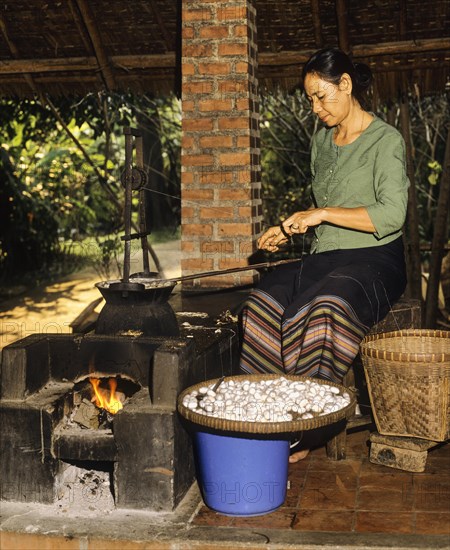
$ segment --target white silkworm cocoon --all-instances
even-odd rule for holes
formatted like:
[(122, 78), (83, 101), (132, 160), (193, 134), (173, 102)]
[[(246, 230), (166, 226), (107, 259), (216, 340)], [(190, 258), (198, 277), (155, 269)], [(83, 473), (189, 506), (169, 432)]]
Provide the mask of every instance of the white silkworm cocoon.
[(185, 396), (182, 402), (184, 407), (204, 415), (231, 420), (258, 422), (287, 422), (301, 418), (306, 419), (331, 413), (347, 406), (351, 401), (350, 394), (346, 391), (341, 394), (341, 390), (337, 387), (322, 383), (318, 383), (311, 379), (299, 382), (280, 377), (276, 379), (255, 381), (251, 380), (224, 380), (217, 390), (212, 389), (214, 384), (201, 386), (197, 391), (193, 391)]

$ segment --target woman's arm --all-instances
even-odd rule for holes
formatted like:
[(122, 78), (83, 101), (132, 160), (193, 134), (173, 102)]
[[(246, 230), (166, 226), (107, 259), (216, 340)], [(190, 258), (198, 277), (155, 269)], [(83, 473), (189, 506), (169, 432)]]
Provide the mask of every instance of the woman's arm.
[(324, 222), (338, 226), (365, 232), (372, 233), (376, 230), (365, 207), (348, 208), (338, 207), (326, 207), (324, 208), (316, 208), (305, 211), (296, 212), (283, 222), (283, 226), (289, 234), (300, 233), (305, 233), (309, 227), (314, 227)]

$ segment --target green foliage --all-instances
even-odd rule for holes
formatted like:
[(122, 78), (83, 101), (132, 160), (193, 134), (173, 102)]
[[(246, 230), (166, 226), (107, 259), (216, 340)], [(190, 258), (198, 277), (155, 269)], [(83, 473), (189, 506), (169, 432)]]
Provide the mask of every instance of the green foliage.
[(31, 271), (46, 269), (58, 252), (57, 224), (51, 204), (42, 193), (34, 189), (29, 189), (16, 178), (7, 151), (0, 147), (0, 179), (3, 183), (0, 187), (0, 272), (5, 280), (15, 279), (19, 275)]
[[(51, 265), (61, 261), (61, 250), (65, 255), (68, 248), (57, 244), (67, 239), (83, 239), (87, 236), (97, 237), (119, 232), (123, 224), (123, 207), (124, 191), (120, 182), (125, 160), (123, 126), (139, 127), (153, 134), (153, 142), (157, 150), (152, 159), (155, 164), (161, 160), (157, 170), (160, 181), (157, 194), (151, 196), (151, 185), (148, 192), (150, 196), (149, 204), (157, 203), (156, 212), (167, 212), (166, 217), (175, 229), (180, 220), (180, 161), (180, 133), (181, 125), (180, 102), (172, 97), (159, 99), (121, 95), (91, 94), (80, 100), (62, 99), (55, 104), (58, 115), (48, 106), (29, 100), (18, 101), (0, 100), (0, 143), (2, 155), (1, 176), (8, 183), (1, 188), (1, 201), (0, 266), (3, 274), (20, 274), (45, 268), (49, 270)], [(17, 243), (22, 243), (28, 253), (23, 252)], [(102, 240), (101, 251), (106, 247)]]
[(428, 177), (428, 181), (430, 185), (435, 185), (438, 183), (439, 177), (442, 171), (442, 166), (436, 161), (430, 161), (432, 162), (428, 162), (428, 168), (430, 168), (430, 173)]

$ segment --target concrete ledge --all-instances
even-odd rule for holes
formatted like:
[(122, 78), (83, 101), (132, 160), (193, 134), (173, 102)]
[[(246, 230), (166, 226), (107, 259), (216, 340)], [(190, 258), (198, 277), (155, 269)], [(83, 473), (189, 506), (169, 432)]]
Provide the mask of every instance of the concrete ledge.
[(449, 536), (377, 534), (326, 532), (316, 533), (282, 529), (249, 528), (249, 529), (212, 526), (193, 527), (191, 521), (202, 502), (195, 483), (174, 513), (160, 513), (131, 510), (117, 510), (105, 515), (85, 517), (68, 517), (64, 514), (55, 513), (55, 507), (50, 505), (1, 502), (2, 517), (1, 521), (0, 546), (2, 550), (185, 550), (195, 549), (208, 550), (226, 548), (289, 550), (318, 550), (326, 548), (355, 550), (371, 548), (378, 550), (408, 549), (429, 550), (449, 549)]

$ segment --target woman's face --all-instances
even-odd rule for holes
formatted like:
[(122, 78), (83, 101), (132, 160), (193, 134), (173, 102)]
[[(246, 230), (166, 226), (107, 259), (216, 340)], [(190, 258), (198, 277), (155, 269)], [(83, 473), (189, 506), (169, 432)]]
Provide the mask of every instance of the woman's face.
[(312, 110), (327, 126), (332, 127), (338, 125), (345, 119), (349, 112), (351, 101), (351, 79), (344, 73), (338, 86), (323, 79), (315, 73), (308, 73), (305, 78), (304, 86), (307, 97), (310, 102)]

